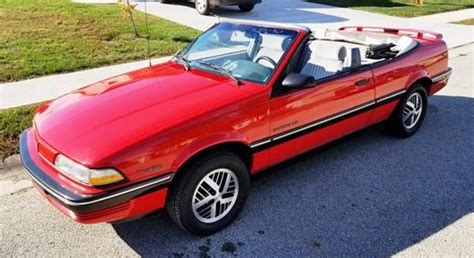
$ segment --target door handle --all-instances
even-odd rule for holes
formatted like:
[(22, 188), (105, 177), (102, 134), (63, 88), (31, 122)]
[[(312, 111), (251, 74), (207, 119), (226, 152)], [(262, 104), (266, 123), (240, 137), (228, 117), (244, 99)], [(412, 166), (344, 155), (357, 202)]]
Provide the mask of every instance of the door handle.
[(362, 87), (369, 83), (369, 79), (367, 78), (360, 80), (356, 82), (355, 83), (356, 86), (358, 87)]

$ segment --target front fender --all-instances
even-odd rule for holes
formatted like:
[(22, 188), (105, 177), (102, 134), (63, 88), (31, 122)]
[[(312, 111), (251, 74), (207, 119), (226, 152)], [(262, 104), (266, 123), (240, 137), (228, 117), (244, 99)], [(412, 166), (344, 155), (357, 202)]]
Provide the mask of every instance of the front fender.
[(210, 135), (199, 139), (192, 142), (180, 152), (174, 161), (172, 167), (173, 170), (176, 171), (187, 161), (199, 153), (205, 150), (221, 144), (230, 143), (237, 143), (245, 145), (250, 146), (249, 142), (247, 137), (239, 132), (234, 131), (232, 132), (223, 132)]

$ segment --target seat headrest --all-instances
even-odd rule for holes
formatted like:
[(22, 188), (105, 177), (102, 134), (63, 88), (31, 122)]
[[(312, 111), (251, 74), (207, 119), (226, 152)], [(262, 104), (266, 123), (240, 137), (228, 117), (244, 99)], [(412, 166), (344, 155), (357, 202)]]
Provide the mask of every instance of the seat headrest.
[(351, 48), (349, 53), (348, 54), (346, 59), (344, 62), (344, 69), (349, 69), (360, 66), (362, 62), (361, 63), (361, 58), (360, 49), (358, 48)]
[(347, 51), (345, 47), (343, 46), (342, 45), (338, 51), (338, 60), (343, 61), (344, 61), (347, 55)]
[(286, 37), (282, 42), (281, 46), (282, 50), (287, 50), (289, 47), (291, 43), (291, 39), (292, 40), (290, 37)]
[(309, 45), (309, 49), (311, 52), (311, 56), (313, 56), (317, 58), (329, 59), (334, 60), (344, 61), (347, 55), (347, 51), (345, 47), (343, 46), (339, 46), (330, 41), (322, 41), (314, 40), (316, 41), (312, 41)]

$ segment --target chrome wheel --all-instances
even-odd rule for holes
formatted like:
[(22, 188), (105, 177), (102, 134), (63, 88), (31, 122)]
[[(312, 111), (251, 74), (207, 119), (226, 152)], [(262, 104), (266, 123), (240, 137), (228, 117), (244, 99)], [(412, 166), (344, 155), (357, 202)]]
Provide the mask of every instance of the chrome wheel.
[(195, 6), (198, 11), (198, 12), (202, 14), (207, 12), (208, 6), (208, 0), (195, 0)]
[(198, 184), (194, 192), (192, 200), (192, 208), (194, 216), (200, 221), (204, 223), (213, 223), (220, 220), (230, 212), (236, 202), (239, 192), (239, 186), (237, 177), (234, 172), (226, 168), (220, 168), (212, 171), (205, 176)]
[(416, 126), (416, 125), (420, 119), (423, 109), (423, 99), (420, 93), (416, 92), (415, 92), (408, 98), (403, 111), (403, 124), (406, 129), (411, 129)]

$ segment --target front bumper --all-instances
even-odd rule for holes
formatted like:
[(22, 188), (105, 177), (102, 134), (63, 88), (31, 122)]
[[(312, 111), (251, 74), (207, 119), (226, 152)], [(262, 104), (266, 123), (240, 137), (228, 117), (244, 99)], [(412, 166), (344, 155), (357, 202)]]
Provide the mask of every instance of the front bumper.
[(107, 222), (126, 219), (139, 216), (157, 209), (164, 207), (167, 193), (167, 187), (173, 178), (173, 174), (168, 174), (142, 182), (114, 190), (92, 195), (84, 195), (66, 187), (55, 179), (52, 173), (47, 172), (48, 167), (39, 155), (36, 149), (34, 136), (30, 130), (27, 130), (20, 135), (20, 153), (22, 162), (27, 172), (34, 182), (35, 186), (39, 191), (48, 201), (65, 214), (79, 222), (84, 223), (92, 223)]

